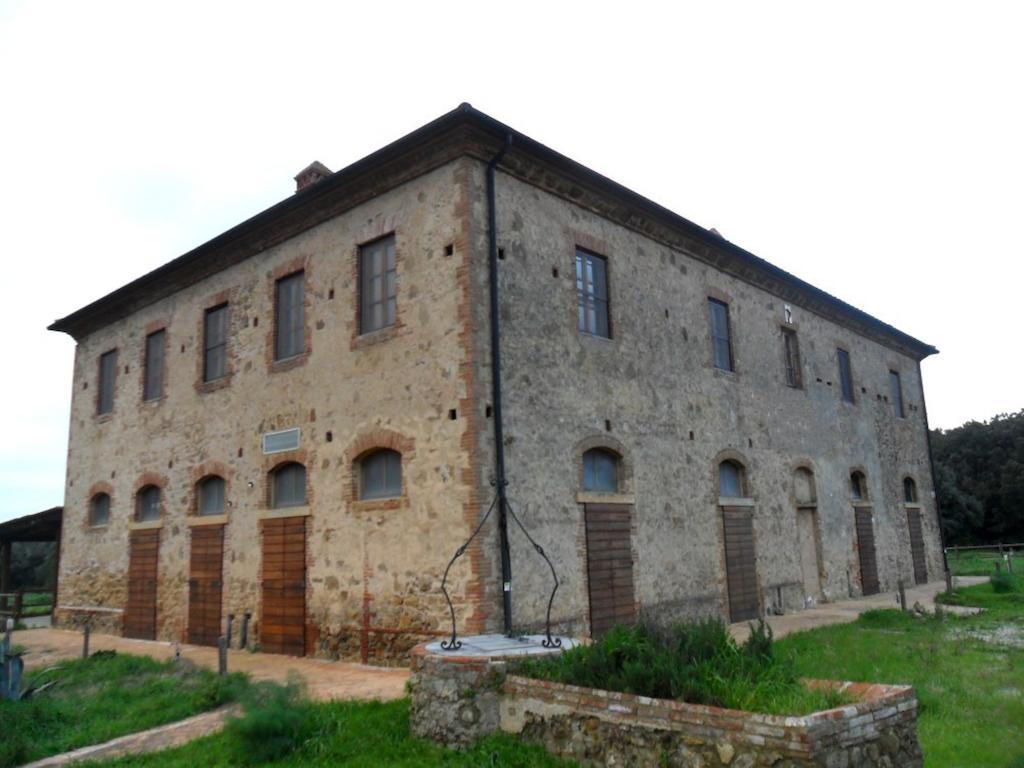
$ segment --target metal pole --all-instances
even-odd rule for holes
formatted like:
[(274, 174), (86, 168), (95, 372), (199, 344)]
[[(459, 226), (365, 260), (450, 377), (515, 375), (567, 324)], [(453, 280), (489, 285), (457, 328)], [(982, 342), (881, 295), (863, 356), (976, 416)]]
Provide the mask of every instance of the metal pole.
[(227, 675), (227, 644), (225, 635), (218, 636), (218, 669), (219, 675), (223, 676)]
[(898, 599), (901, 611), (907, 611), (907, 603), (904, 583), (902, 579), (898, 579)]
[(500, 546), (504, 628), (506, 636), (512, 636), (511, 565), (511, 560), (508, 535), (508, 525), (502, 409), (500, 332), (500, 306), (499, 297), (495, 175), (497, 166), (501, 161), (513, 141), (510, 133), (500, 150), (487, 165), (486, 176), (486, 186), (488, 206), (488, 233), (489, 257), (492, 398), (495, 447), (495, 481), (498, 500), (498, 521)]
[(87, 659), (90, 654), (90, 637), (91, 627), (88, 621), (84, 624), (83, 631), (83, 637), (82, 658)]

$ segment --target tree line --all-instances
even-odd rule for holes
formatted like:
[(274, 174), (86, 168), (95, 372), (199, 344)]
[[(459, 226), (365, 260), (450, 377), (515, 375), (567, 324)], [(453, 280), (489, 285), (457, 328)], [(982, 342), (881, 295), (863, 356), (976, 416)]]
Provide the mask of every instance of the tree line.
[(948, 546), (961, 545), (1024, 542), (1024, 410), (1011, 414), (1001, 414), (985, 422), (972, 421), (951, 430), (932, 430), (931, 435), (935, 466), (935, 477), (941, 514)]

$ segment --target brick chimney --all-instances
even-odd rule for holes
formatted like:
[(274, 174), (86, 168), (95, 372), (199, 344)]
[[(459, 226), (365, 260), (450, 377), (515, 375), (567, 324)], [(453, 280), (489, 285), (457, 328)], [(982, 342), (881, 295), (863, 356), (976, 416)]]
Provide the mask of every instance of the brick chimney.
[(327, 167), (318, 161), (315, 161), (299, 172), (294, 178), (296, 182), (296, 192), (300, 192), (304, 189), (317, 183), (331, 175), (332, 171)]

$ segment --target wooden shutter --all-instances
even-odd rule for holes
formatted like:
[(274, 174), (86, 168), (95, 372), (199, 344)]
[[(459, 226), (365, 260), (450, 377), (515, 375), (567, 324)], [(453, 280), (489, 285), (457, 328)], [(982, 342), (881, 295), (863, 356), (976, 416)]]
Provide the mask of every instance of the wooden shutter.
[(879, 593), (879, 588), (876, 554), (872, 521), (872, 509), (868, 507), (855, 507), (855, 514), (858, 551), (861, 573), (862, 594), (866, 596)]
[(262, 521), (262, 624), (260, 634), (262, 651), (298, 656), (305, 655), (306, 585), (306, 518), (300, 517), (267, 519)]
[(128, 600), (124, 615), (124, 623), (123, 632), (125, 637), (144, 639), (156, 639), (157, 583), (157, 568), (159, 548), (159, 529), (131, 531), (128, 579)]
[(752, 509), (747, 507), (722, 507), (724, 540), (730, 622), (736, 622), (749, 620), (759, 617), (759, 601), (753, 531), (753, 516)]
[(633, 568), (631, 548), (631, 505), (587, 504), (585, 508), (585, 517), (591, 629), (591, 637), (597, 637), (618, 624), (633, 624), (636, 620), (636, 610), (633, 579)]
[(223, 547), (224, 525), (196, 526), (191, 529), (188, 643), (216, 646), (221, 632)]
[(915, 508), (907, 508), (911, 550), (915, 580), (916, 584), (923, 584), (927, 582), (927, 571), (920, 509)]

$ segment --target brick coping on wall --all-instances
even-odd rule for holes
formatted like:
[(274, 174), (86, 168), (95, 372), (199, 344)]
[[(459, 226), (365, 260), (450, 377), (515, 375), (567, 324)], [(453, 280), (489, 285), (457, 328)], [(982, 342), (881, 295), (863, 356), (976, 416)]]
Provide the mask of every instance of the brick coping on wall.
[(813, 680), (804, 680), (811, 687), (838, 689), (855, 697), (855, 703), (802, 716), (770, 715), (582, 687), (511, 675), (505, 679), (502, 725), (504, 730), (519, 731), (525, 716), (540, 702), (549, 715), (554, 708), (583, 717), (594, 717), (607, 722), (644, 726), (660, 730), (683, 731), (706, 738), (713, 737), (718, 733), (729, 736), (730, 741), (761, 749), (772, 749), (791, 757), (812, 758), (825, 751), (872, 740), (888, 729), (917, 720), (917, 702), (912, 686), (889, 685)]

